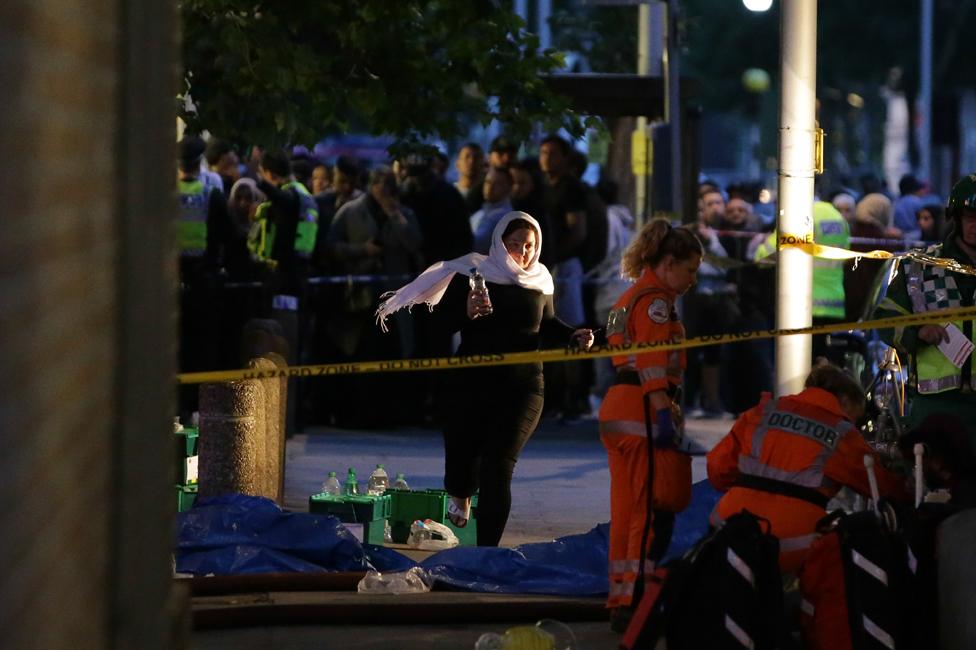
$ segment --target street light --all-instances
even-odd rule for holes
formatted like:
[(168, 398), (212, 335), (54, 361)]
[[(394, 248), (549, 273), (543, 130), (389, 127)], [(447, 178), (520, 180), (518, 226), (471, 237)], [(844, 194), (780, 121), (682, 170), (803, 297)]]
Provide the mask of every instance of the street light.
[(772, 0), (743, 0), (744, 6), (749, 10), (755, 12), (764, 12), (770, 9), (772, 4)]

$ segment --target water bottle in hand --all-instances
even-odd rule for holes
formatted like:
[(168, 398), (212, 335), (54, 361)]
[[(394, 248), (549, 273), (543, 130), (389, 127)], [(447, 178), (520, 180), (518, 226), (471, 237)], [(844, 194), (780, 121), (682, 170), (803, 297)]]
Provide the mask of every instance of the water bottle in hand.
[(321, 490), (324, 493), (334, 496), (338, 496), (342, 494), (342, 486), (338, 480), (337, 475), (335, 471), (330, 471), (327, 478), (322, 485)]
[(491, 314), (493, 310), (491, 304), (484, 276), (475, 268), (470, 269), (469, 283), (470, 289), (474, 292), (482, 295), (487, 308), (487, 314)]
[(349, 467), (343, 491), (345, 495), (357, 495), (359, 494), (357, 478), (355, 468)]
[(388, 476), (382, 464), (377, 464), (376, 467), (370, 475), (368, 480), (367, 491), (367, 495), (381, 495), (385, 492), (389, 485)]
[(405, 478), (404, 473), (397, 473), (395, 481), (393, 485), (393, 489), (404, 490), (409, 490), (410, 488)]

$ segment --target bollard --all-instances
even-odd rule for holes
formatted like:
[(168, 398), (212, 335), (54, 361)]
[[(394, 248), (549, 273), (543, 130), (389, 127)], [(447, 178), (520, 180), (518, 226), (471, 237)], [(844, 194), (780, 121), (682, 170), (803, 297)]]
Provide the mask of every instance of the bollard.
[[(287, 379), (272, 378), (253, 381), (259, 386), (261, 404), (259, 417), (263, 420), (263, 439), (257, 443), (259, 459), (257, 473), (262, 495), (274, 500), (280, 506), (284, 506), (284, 462), (285, 454), (283, 405), (287, 403)], [(283, 357), (274, 353), (268, 353), (263, 357), (250, 360), (249, 367), (261, 370), (273, 370), (287, 365)]]
[(258, 474), (258, 441), (264, 439), (264, 420), (256, 417), (259, 399), (262, 413), (264, 408), (263, 397), (256, 381), (237, 381), (202, 385), (200, 391), (199, 482), (199, 497), (209, 497), (232, 493), (241, 493), (251, 495), (261, 495), (261, 487)]
[(976, 565), (973, 561), (974, 551), (976, 547), (976, 510), (970, 509), (961, 512), (947, 519), (939, 526), (937, 534), (938, 580), (938, 595), (941, 647), (945, 650), (971, 650), (976, 647), (976, 619), (973, 615), (973, 604), (976, 600)]

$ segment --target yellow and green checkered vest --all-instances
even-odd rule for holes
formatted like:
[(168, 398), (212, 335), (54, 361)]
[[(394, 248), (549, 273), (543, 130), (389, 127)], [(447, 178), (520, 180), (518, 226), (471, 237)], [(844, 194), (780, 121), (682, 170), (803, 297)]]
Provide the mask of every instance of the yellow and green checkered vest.
[[(303, 184), (297, 181), (292, 181), (282, 186), (282, 190), (294, 189), (299, 196), (300, 204), (300, 214), (294, 249), (299, 256), (308, 257), (313, 252), (317, 236), (318, 224), (318, 210), (314, 198), (308, 191)], [(267, 212), (270, 207), (271, 202), (264, 202), (258, 206), (254, 223), (249, 234), (248, 246), (253, 256), (260, 261), (270, 261), (275, 240), (276, 230), (274, 223), (267, 218)]]
[(178, 186), (180, 209), (180, 215), (178, 239), (181, 253), (189, 255), (202, 255), (206, 249), (208, 209), (211, 188), (205, 186), (200, 179), (189, 180), (178, 180)]
[[(953, 274), (942, 267), (923, 264), (907, 259), (903, 263), (906, 284), (913, 312), (920, 313), (959, 307), (963, 306), (962, 296)], [(962, 388), (962, 372), (934, 345), (920, 345), (915, 355), (915, 366), (918, 392), (924, 394), (938, 393)], [(941, 244), (928, 248), (926, 253), (939, 258), (941, 251)], [(971, 388), (976, 389), (976, 372), (971, 377)], [(954, 321), (955, 326), (963, 331), (963, 321)]]

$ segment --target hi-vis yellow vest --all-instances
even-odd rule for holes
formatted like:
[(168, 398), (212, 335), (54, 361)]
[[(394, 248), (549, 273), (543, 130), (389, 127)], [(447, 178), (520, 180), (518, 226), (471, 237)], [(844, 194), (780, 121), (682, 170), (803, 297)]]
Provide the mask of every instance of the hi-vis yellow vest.
[(207, 224), (210, 189), (199, 179), (189, 180), (178, 180), (178, 187), (180, 206), (180, 215), (178, 239), (181, 253), (188, 255), (202, 255), (206, 249), (207, 237)]
[[(845, 315), (845, 301), (843, 263), (839, 260), (825, 260), (817, 258), (814, 262), (812, 294), (812, 316), (817, 317), (842, 319)], [(830, 203), (816, 202), (813, 209), (814, 225), (814, 241), (819, 244), (847, 249), (850, 247), (849, 226), (840, 214)], [(777, 234), (774, 230), (757, 248), (753, 258), (757, 261), (775, 253), (777, 249)]]
[[(313, 252), (317, 236), (318, 220), (318, 210), (314, 199), (302, 183), (294, 180), (282, 186), (282, 190), (294, 189), (298, 194), (300, 202), (300, 213), (294, 249), (299, 256), (308, 257)], [(270, 202), (263, 202), (257, 209), (254, 223), (248, 238), (248, 246), (253, 256), (260, 261), (270, 261), (276, 234), (275, 225), (267, 217), (267, 211), (270, 207)]]
[[(942, 267), (922, 264), (907, 259), (903, 264), (907, 289), (914, 313), (963, 307), (962, 296), (953, 274)], [(920, 345), (915, 357), (918, 392), (924, 394), (938, 393), (962, 388), (962, 371), (953, 364), (935, 345)], [(941, 244), (929, 248), (926, 253), (938, 257), (941, 250)], [(971, 373), (970, 388), (976, 390), (976, 374)], [(955, 321), (954, 325), (963, 331), (963, 321)]]
[[(843, 261), (815, 258), (813, 274), (813, 302), (812, 315), (816, 317), (843, 319), (845, 315), (845, 299)], [(814, 241), (819, 244), (844, 249), (850, 249), (850, 233), (848, 224), (832, 204), (820, 201), (814, 204), (813, 216), (814, 220)]]

